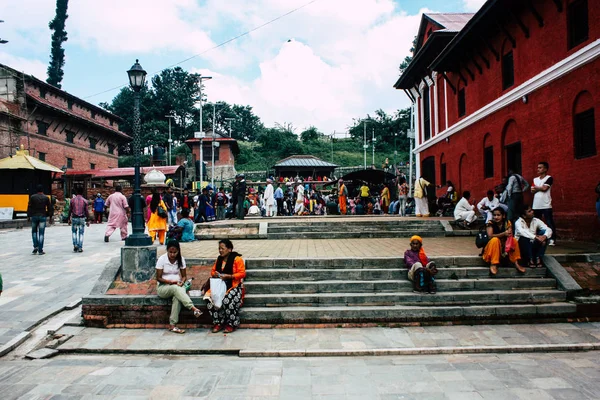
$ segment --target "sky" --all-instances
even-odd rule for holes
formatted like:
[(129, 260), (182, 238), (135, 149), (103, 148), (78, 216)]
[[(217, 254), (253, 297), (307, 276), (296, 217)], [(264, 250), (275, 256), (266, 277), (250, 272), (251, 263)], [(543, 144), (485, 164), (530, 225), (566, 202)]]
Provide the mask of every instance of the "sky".
[[(312, 125), (324, 133), (345, 132), (355, 119), (381, 109), (391, 113), (410, 104), (404, 92), (392, 88), (398, 77), (398, 66), (409, 52), (423, 12), (476, 12), (486, 0), (148, 0), (78, 0), (70, 2), (66, 24), (68, 40), (64, 45), (66, 56), (62, 89), (94, 104), (111, 101), (121, 86), (127, 84), (127, 71), (137, 58), (150, 76), (176, 64), (188, 71), (214, 77), (204, 83), (208, 102), (219, 101), (252, 106), (265, 125), (291, 123), (299, 132)], [(0, 47), (0, 63), (45, 80), (50, 51), (51, 32), (47, 26), (55, 13), (55, 0), (4, 0), (0, 15), (0, 38), (10, 41)], [(221, 46), (215, 46), (250, 31), (250, 33)], [(275, 22), (259, 27), (278, 17)]]

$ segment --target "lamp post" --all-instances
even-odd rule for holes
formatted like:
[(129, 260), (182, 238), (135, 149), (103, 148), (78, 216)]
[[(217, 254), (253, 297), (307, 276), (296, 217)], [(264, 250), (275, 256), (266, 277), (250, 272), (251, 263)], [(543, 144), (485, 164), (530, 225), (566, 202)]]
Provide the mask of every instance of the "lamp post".
[(133, 233), (126, 238), (126, 246), (150, 246), (152, 243), (150, 237), (144, 233), (145, 229), (142, 208), (142, 201), (140, 185), (140, 157), (141, 149), (140, 126), (140, 91), (144, 86), (146, 76), (146, 72), (139, 63), (138, 59), (128, 72), (127, 71), (131, 88), (134, 92), (133, 138), (134, 170), (134, 185), (133, 200), (132, 227)]
[(209, 76), (204, 77), (200, 75), (198, 78), (199, 86), (199, 93), (200, 97), (199, 108), (199, 132), (195, 133), (195, 137), (199, 139), (199, 145), (200, 161), (199, 165), (200, 179), (200, 185), (202, 185), (203, 173), (203, 144), (202, 142), (204, 135), (202, 127), (203, 122), (202, 101), (202, 80), (209, 80), (213, 78)]
[(233, 118), (229, 117), (224, 119), (229, 123), (229, 136), (231, 139), (232, 135), (232, 121), (233, 121), (237, 118)]
[(171, 120), (175, 117), (172, 115), (167, 115), (164, 117), (168, 118), (169, 122), (169, 129), (168, 148), (168, 158), (167, 165), (171, 165), (172, 148), (171, 125)]
[(396, 141), (398, 133), (395, 132), (394, 135), (394, 155), (393, 159), (394, 165), (394, 173), (396, 176), (397, 172), (397, 168), (396, 159), (397, 154), (396, 145)]
[(213, 103), (213, 117), (212, 130), (211, 151), (211, 186), (214, 191), (214, 182), (215, 164), (214, 166), (215, 160), (215, 136), (216, 114), (216, 103)]
[(375, 147), (376, 139), (374, 135), (374, 127), (372, 130), (372, 166), (375, 166)]

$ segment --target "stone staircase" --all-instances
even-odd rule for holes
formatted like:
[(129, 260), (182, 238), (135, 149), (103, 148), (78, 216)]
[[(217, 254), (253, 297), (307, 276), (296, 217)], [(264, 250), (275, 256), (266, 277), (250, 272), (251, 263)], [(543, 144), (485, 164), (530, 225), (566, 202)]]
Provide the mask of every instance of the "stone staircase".
[(281, 222), (268, 222), (268, 239), (323, 239), (346, 238), (375, 238), (398, 237), (409, 237), (415, 234), (419, 234), (423, 237), (445, 237), (445, 228), (438, 220), (395, 220), (379, 221), (374, 218), (365, 219), (361, 218), (356, 221), (348, 221), (322, 220), (295, 222), (293, 220)]
[(501, 268), (497, 276), (491, 278), (487, 267), (479, 257), (448, 257), (435, 259), (439, 270), (437, 277), (438, 293), (434, 295), (414, 293), (401, 258), (353, 259), (256, 259), (247, 261), (246, 295), (242, 316), (242, 323), (271, 324), (361, 323), (378, 322), (384, 323), (407, 322), (501, 320), (533, 319), (546, 320), (569, 317), (576, 313), (576, 305), (566, 302), (566, 292), (557, 289), (557, 281), (548, 275), (547, 269), (529, 269), (525, 275), (521, 275), (513, 268)]

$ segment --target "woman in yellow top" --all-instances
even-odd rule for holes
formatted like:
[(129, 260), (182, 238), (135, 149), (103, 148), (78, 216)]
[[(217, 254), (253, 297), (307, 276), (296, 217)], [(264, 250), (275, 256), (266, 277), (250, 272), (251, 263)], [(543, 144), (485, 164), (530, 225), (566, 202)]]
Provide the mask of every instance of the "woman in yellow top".
[(240, 254), (233, 252), (233, 245), (231, 241), (227, 239), (219, 240), (218, 250), (220, 254), (212, 268), (211, 273), (211, 278), (219, 278), (226, 282), (227, 290), (221, 307), (217, 309), (210, 299), (210, 289), (203, 298), (207, 299), (207, 308), (213, 320), (213, 325), (212, 332), (216, 333), (225, 328), (225, 332), (230, 333), (240, 326), (239, 311), (242, 305), (243, 299), (243, 294), (242, 279), (246, 277), (245, 263)]
[[(158, 233), (159, 241), (162, 246), (165, 241), (165, 235), (167, 228), (167, 216), (166, 211), (167, 209), (165, 204), (158, 193), (153, 193), (152, 198), (150, 204), (150, 216), (147, 223), (148, 231), (153, 243), (155, 240)], [(159, 212), (158, 209), (160, 205), (165, 212), (165, 216), (163, 217), (159, 216)]]
[(390, 201), (390, 192), (388, 187), (384, 183), (384, 187), (381, 193), (381, 203), (382, 213), (387, 214), (389, 209)]

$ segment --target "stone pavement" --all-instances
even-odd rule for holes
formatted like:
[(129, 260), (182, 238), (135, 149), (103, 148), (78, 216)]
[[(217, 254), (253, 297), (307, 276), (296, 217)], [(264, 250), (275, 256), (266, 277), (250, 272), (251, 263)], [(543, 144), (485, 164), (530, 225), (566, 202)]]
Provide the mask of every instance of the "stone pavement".
[(118, 233), (114, 234), (108, 244), (103, 242), (104, 232), (106, 224), (89, 226), (85, 232), (83, 253), (73, 253), (73, 249), (70, 226), (62, 225), (50, 226), (46, 228), (44, 249), (46, 254), (42, 256), (31, 254), (32, 248), (31, 229), (0, 230), (0, 269), (4, 283), (4, 290), (0, 298), (0, 349), (15, 338), (23, 339), (30, 328), (49, 316), (69, 307), (75, 307), (82, 297), (89, 293), (110, 258), (119, 256), (123, 243), (119, 239)]
[(189, 330), (183, 335), (171, 333), (164, 329), (103, 329), (65, 326), (56, 333), (74, 336), (57, 348), (62, 352), (92, 353), (189, 354), (237, 354), (241, 356), (284, 357), (294, 356), (361, 355), (420, 354), (482, 352), (528, 352), (600, 349), (600, 323), (562, 323), (558, 324), (535, 324), (455, 326), (411, 326), (396, 328), (381, 327), (278, 329), (240, 329), (231, 334), (220, 333), (214, 334), (205, 328)]
[(337, 358), (290, 358), (268, 359), (240, 358), (229, 356), (89, 356), (75, 355), (35, 361), (15, 360), (0, 364), (0, 393), (3, 400), (62, 399), (154, 399), (269, 400), (280, 399), (372, 400), (413, 399), (434, 400), (596, 400), (600, 391), (600, 352), (581, 353), (523, 354), (497, 354)]

